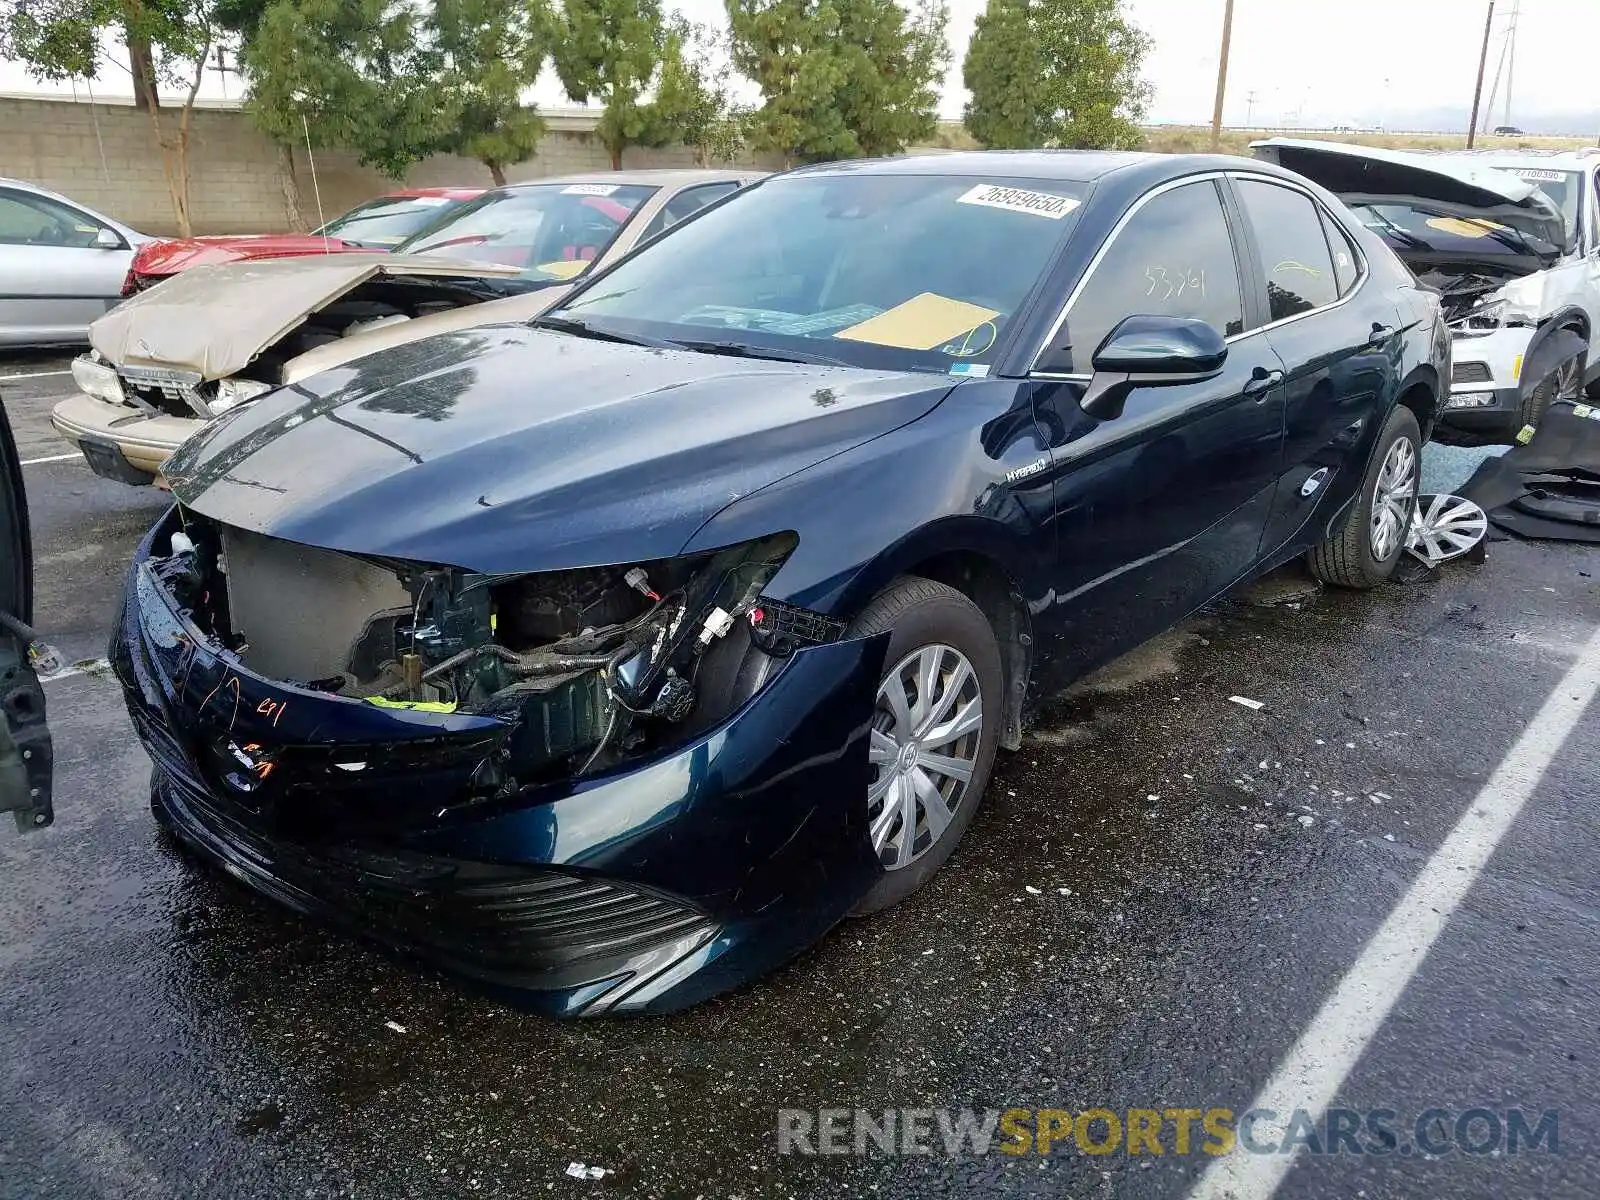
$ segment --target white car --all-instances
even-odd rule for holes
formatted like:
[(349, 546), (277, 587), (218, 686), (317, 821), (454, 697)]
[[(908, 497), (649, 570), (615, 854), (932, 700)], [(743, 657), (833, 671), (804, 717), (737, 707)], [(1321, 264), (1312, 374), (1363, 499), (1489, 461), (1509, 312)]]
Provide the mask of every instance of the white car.
[(1256, 155), (1303, 174), (1335, 192), (1404, 260), (1421, 281), (1441, 291), (1453, 338), (1452, 380), (1440, 427), (1474, 440), (1511, 442), (1525, 425), (1535, 425), (1554, 400), (1580, 400), (1586, 388), (1600, 391), (1600, 150), (1557, 153), (1520, 150), (1420, 153), (1276, 137), (1251, 145)]
[(81, 343), (87, 340), (87, 327), (120, 301), (135, 248), (150, 238), (127, 226), (52, 191), (22, 181), (0, 178), (0, 325), (0, 346), (32, 346)]

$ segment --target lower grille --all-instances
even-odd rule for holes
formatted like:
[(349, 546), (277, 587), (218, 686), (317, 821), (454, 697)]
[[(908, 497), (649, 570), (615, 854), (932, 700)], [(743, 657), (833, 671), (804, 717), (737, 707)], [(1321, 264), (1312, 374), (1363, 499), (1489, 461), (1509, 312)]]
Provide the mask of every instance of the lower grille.
[(1488, 366), (1485, 362), (1455, 362), (1452, 367), (1452, 383), (1485, 383), (1490, 381), (1492, 377)]
[(414, 853), (346, 847), (312, 847), (280, 841), (256, 829), (243, 812), (169, 775), (164, 796), (181, 823), (196, 831), (213, 855), (247, 869), (241, 873), (264, 890), (301, 907), (322, 907), (379, 938), (476, 975), (498, 978), (529, 975), (597, 979), (662, 946), (711, 931), (714, 925), (704, 914), (655, 895), (555, 870), (483, 863)]

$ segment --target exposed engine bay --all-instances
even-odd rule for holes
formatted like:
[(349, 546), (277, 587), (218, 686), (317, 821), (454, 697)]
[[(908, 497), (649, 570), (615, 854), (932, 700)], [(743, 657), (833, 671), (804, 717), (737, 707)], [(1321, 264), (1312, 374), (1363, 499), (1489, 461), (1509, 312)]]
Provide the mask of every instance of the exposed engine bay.
[(379, 274), (306, 316), (300, 324), (260, 354), (248, 370), (251, 376), (273, 384), (281, 382), (284, 363), (319, 346), (388, 325), (505, 297), (527, 287), (514, 279), (397, 275)]
[(509, 728), (483, 784), (502, 791), (536, 780), (587, 773), (683, 741), (717, 724), (753, 694), (795, 648), (842, 637), (843, 622), (762, 598), (761, 591), (798, 543), (793, 533), (782, 533), (708, 553), (628, 566), (583, 568), (509, 577), (343, 554), (259, 535), (186, 514), (166, 557), (151, 556), (149, 568), (201, 632), (262, 677), (383, 707), (497, 717)]

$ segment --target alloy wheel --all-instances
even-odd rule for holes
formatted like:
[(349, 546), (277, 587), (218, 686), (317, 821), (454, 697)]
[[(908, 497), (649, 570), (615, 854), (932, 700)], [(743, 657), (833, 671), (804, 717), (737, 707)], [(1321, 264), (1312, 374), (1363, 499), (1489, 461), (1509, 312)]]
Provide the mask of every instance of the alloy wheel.
[(984, 720), (978, 676), (966, 655), (946, 644), (931, 644), (910, 652), (886, 674), (877, 692), (876, 708), (870, 733), (869, 761), (875, 771), (868, 793), (868, 813), (872, 844), (886, 870), (898, 870), (917, 860), (936, 843), (966, 797), (978, 756)]
[(1417, 459), (1416, 448), (1409, 438), (1402, 436), (1391, 445), (1382, 464), (1375, 488), (1371, 510), (1370, 543), (1373, 556), (1380, 563), (1388, 560), (1398, 549), (1410, 526), (1417, 481)]
[(1408, 550), (1431, 567), (1469, 552), (1481, 542), (1486, 535), (1488, 522), (1483, 509), (1473, 502), (1454, 495), (1441, 494), (1418, 498), (1418, 506), (1408, 533)]
[(1574, 358), (1557, 368), (1553, 374), (1554, 379), (1553, 400), (1575, 403), (1581, 403), (1584, 399), (1583, 368), (1582, 356)]

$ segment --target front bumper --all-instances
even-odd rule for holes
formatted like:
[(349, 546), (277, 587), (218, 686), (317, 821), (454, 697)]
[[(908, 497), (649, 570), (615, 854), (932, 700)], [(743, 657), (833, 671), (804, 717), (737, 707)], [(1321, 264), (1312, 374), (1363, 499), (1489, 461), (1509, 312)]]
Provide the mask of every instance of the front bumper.
[[(61, 402), (52, 410), (51, 423), (65, 437), (84, 451), (89, 464), (97, 473), (126, 482), (149, 482), (179, 445), (206, 423), (200, 419), (177, 417), (166, 414), (151, 415), (127, 405), (113, 403), (78, 392)], [(109, 446), (130, 468), (146, 477), (139, 480), (116, 472), (116, 463), (95, 450)]]
[[(1524, 327), (1510, 326), (1492, 332), (1470, 337), (1455, 335), (1452, 345), (1452, 379), (1448, 397), (1438, 416), (1440, 426), (1479, 437), (1500, 436), (1509, 442), (1521, 428), (1524, 360), (1536, 330)], [(1473, 400), (1471, 407), (1451, 407), (1451, 401)]]
[[(851, 640), (801, 649), (757, 695), (719, 727), (680, 748), (594, 778), (529, 786), (508, 797), (479, 796), (471, 783), (476, 766), (495, 751), (507, 728), (491, 718), (385, 709), (264, 679), (209, 643), (144, 566), (153, 537), (169, 535), (170, 513), (137, 551), (110, 656), (136, 729), (157, 766), (152, 801), (159, 819), (195, 851), (263, 894), (476, 981), (524, 1006), (558, 1015), (673, 1010), (744, 982), (800, 952), (848, 912), (881, 873), (866, 827), (867, 729), (887, 638)], [(243, 791), (227, 768), (229, 746), (263, 747), (279, 755), (273, 774), (254, 791)]]

